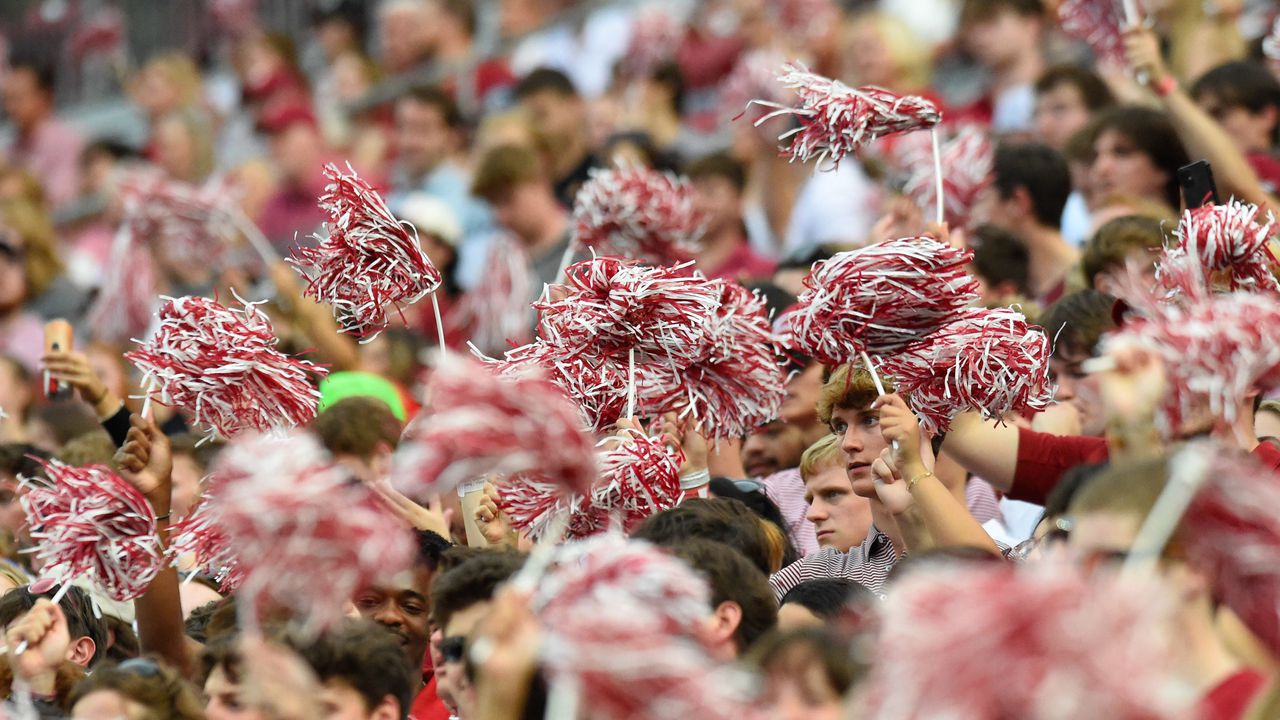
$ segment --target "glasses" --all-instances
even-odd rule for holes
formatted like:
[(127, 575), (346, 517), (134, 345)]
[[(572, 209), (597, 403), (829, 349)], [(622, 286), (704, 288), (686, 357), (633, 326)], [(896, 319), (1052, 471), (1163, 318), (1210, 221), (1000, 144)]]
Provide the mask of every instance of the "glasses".
[(450, 636), (442, 639), (439, 646), (440, 653), (446, 663), (459, 663), (464, 659), (466, 643), (466, 636)]
[(759, 481), (750, 479), (737, 479), (731, 481), (736, 489), (744, 493), (765, 493), (765, 487), (763, 483)]
[(1043, 535), (1038, 538), (1033, 537), (1022, 542), (1015, 546), (1010, 553), (1012, 557), (1021, 560), (1026, 560), (1038, 550), (1043, 548), (1054, 542), (1065, 542), (1069, 537), (1072, 527), (1072, 521), (1065, 517), (1060, 517), (1053, 520), (1049, 530)]

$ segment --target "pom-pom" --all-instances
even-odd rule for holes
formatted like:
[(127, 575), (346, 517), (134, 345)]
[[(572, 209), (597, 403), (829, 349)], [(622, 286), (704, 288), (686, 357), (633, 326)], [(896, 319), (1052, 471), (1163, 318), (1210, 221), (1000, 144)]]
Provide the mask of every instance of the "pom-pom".
[(152, 395), (187, 412), (193, 422), (229, 439), (248, 429), (266, 433), (288, 429), (309, 422), (317, 412), (319, 392), (310, 382), (311, 376), (323, 376), (327, 371), (308, 362), (288, 357), (276, 349), (277, 340), (267, 316), (252, 303), (245, 303), (242, 310), (230, 309), (209, 299), (191, 296), (167, 300), (158, 315), (161, 326), (150, 340), (126, 355), (144, 375), (144, 382)]
[(213, 505), (206, 496), (192, 512), (171, 526), (169, 551), (175, 563), (183, 556), (189, 555), (193, 557), (198, 570), (215, 578), (224, 594), (235, 592), (243, 583), (244, 575), (236, 555), (226, 534), (215, 518), (211, 509)]
[(541, 580), (530, 603), (545, 633), (541, 652), (553, 686), (563, 683), (580, 690), (580, 706), (591, 708), (592, 716), (607, 720), (651, 720), (694, 717), (712, 719), (750, 717), (739, 675), (715, 662), (699, 639), (699, 628), (712, 612), (706, 583), (684, 563), (646, 543), (627, 540), (613, 533), (560, 547), (557, 554), (558, 564)]
[(1207, 446), (1196, 450), (1211, 453), (1211, 468), (1204, 485), (1191, 503), (1182, 522), (1189, 561), (1209, 578), (1215, 599), (1227, 605), (1274, 654), (1280, 654), (1280, 513), (1280, 484), (1275, 473), (1251, 456), (1234, 449)]
[(759, 104), (766, 108), (780, 107), (786, 99), (783, 87), (777, 79), (777, 69), (786, 63), (786, 56), (771, 49), (753, 49), (742, 54), (730, 72), (719, 85), (719, 114), (721, 119), (736, 119), (745, 115), (752, 124), (768, 113), (767, 109), (755, 109), (752, 104)]
[(1179, 240), (1179, 248), (1191, 258), (1198, 259), (1204, 269), (1212, 273), (1224, 273), (1229, 280), (1231, 289), (1261, 289), (1280, 292), (1280, 282), (1273, 273), (1278, 265), (1269, 247), (1269, 242), (1276, 229), (1274, 216), (1268, 211), (1265, 224), (1257, 222), (1260, 209), (1254, 205), (1233, 200), (1223, 205), (1207, 205), (1184, 212), (1176, 234)]
[(421, 248), (412, 227), (394, 217), (379, 194), (349, 167), (346, 175), (335, 165), (329, 164), (323, 171), (330, 182), (318, 202), (329, 218), (326, 223), (327, 237), (318, 237), (318, 247), (295, 249), (289, 261), (307, 281), (306, 295), (331, 306), (343, 332), (369, 341), (389, 325), (389, 309), (413, 304), (435, 290), (443, 279)]
[(633, 80), (647, 79), (662, 64), (675, 58), (683, 36), (683, 26), (664, 8), (648, 8), (638, 11), (632, 22), (631, 35), (627, 51), (619, 61), (619, 71), (623, 77)]
[[(962, 127), (951, 137), (941, 143), (940, 152), (943, 178), (944, 210), (946, 222), (952, 227), (960, 228), (968, 227), (970, 214), (979, 193), (989, 183), (994, 161), (994, 151), (986, 130), (979, 126), (970, 124)], [(907, 166), (912, 170), (903, 188), (903, 193), (910, 197), (924, 210), (931, 211), (936, 205), (937, 184), (931, 148)]]
[(778, 416), (785, 393), (785, 379), (763, 299), (734, 282), (712, 281), (712, 286), (720, 290), (721, 299), (707, 326), (706, 352), (698, 360), (681, 370), (664, 371), (659, 367), (637, 377), (639, 404), (651, 415), (674, 411), (682, 418), (691, 416), (698, 421), (702, 434), (709, 438), (743, 437)]
[(697, 248), (696, 241), (701, 237), (703, 218), (694, 205), (688, 180), (670, 173), (661, 173), (641, 166), (592, 170), (590, 179), (579, 189), (574, 201), (574, 241), (578, 246), (591, 249), (598, 255), (622, 257), (658, 265), (671, 265), (690, 260)]
[(1184, 421), (1203, 418), (1204, 410), (1229, 423), (1236, 421), (1240, 399), (1252, 390), (1271, 386), (1280, 381), (1280, 345), (1274, 341), (1280, 334), (1280, 301), (1275, 296), (1244, 292), (1236, 292), (1175, 303), (1147, 306), (1156, 313), (1131, 320), (1105, 340), (1106, 346), (1137, 345), (1155, 350), (1163, 359), (1169, 388), (1160, 411), (1161, 428), (1169, 435), (1181, 433)]
[(155, 261), (145, 244), (132, 236), (125, 228), (120, 228), (115, 238), (108, 266), (104, 270), (103, 281), (88, 312), (88, 325), (94, 338), (110, 344), (123, 344), (145, 333), (151, 323), (157, 302), (157, 270)]
[(427, 401), (418, 415), (409, 424), (395, 458), (393, 478), (397, 487), (410, 496), (429, 496), (451, 491), (461, 483), (492, 474), (538, 473), (576, 493), (587, 493), (596, 477), (593, 442), (583, 431), (580, 413), (557, 386), (536, 376), (501, 377), (469, 359), (447, 356), (434, 369), (426, 389)]
[(1024, 316), (1013, 309), (968, 309), (956, 320), (916, 344), (885, 358), (885, 371), (893, 377), (898, 391), (904, 393), (927, 433), (947, 432), (955, 415), (968, 410), (979, 410), (985, 418), (1001, 419), (1010, 414), (1028, 414), (1044, 410), (1053, 400), (1054, 389), (1048, 375), (1049, 340), (1040, 328), (1028, 325)]
[(133, 237), (150, 244), (157, 256), (172, 264), (189, 267), (221, 267), (231, 236), (230, 216), (226, 208), (230, 201), (227, 185), (211, 183), (198, 187), (170, 179), (158, 173), (134, 172), (122, 179), (121, 188), (125, 213), (124, 221)]
[(977, 282), (964, 271), (973, 254), (923, 236), (886, 241), (855, 251), (843, 252), (816, 264), (804, 282), (806, 287), (789, 319), (793, 349), (813, 356), (828, 364), (843, 364), (853, 360), (861, 353), (884, 354), (906, 347), (953, 320), (959, 311), (977, 299)]
[(344, 605), (358, 589), (410, 567), (415, 551), (412, 536), (366, 485), (351, 482), (349, 474), (335, 463), (310, 435), (297, 435), (284, 440), (250, 436), (227, 446), (216, 461), (207, 503), (211, 520), (225, 533), (244, 579), (239, 590), (243, 597), (274, 607), (288, 608), (305, 617), (308, 629), (321, 629), (341, 619)]
[(648, 267), (632, 261), (609, 257), (598, 257), (568, 267), (568, 293), (558, 300), (535, 303), (534, 307), (542, 313), (541, 334), (546, 343), (564, 351), (564, 357), (621, 358), (624, 364), (629, 351), (635, 350), (637, 364), (660, 360), (684, 368), (701, 358), (706, 338), (706, 328), (720, 301), (720, 290), (700, 276), (683, 275), (680, 268)]
[(857, 152), (864, 144), (883, 136), (933, 127), (942, 119), (934, 103), (918, 96), (899, 96), (885, 89), (872, 86), (854, 89), (834, 80), (811, 73), (799, 65), (783, 65), (780, 81), (800, 96), (800, 107), (789, 107), (762, 100), (751, 102), (776, 110), (757, 121), (757, 126), (775, 116), (793, 115), (798, 121), (800, 126), (781, 134), (779, 142), (789, 142), (784, 152), (794, 161), (827, 160), (838, 161)]
[(82, 575), (86, 576), (112, 598), (121, 601), (133, 600), (144, 593), (163, 565), (163, 553), (156, 529), (156, 517), (145, 497), (134, 487), (106, 466), (73, 467), (51, 460), (43, 464), (49, 482), (34, 482), (21, 501), (42, 570), (42, 579), (64, 585)]
[(673, 455), (659, 438), (651, 438), (632, 433), (624, 437), (607, 440), (615, 445), (600, 454), (601, 476), (587, 495), (568, 495), (559, 486), (534, 474), (525, 474), (512, 477), (502, 484), (500, 505), (516, 528), (526, 530), (531, 540), (540, 541), (559, 516), (569, 513), (565, 538), (580, 539), (605, 530), (616, 518), (623, 532), (629, 533), (647, 517), (675, 506), (681, 498), (679, 467), (683, 460), (682, 453)]
[(461, 330), (470, 335), (472, 345), (486, 353), (500, 353), (506, 348), (531, 340), (533, 322), (529, 302), (531, 294), (526, 254), (522, 248), (506, 236), (500, 235), (495, 237), (488, 253), (484, 281), (464, 294), (446, 323), (450, 330)]
[(1138, 0), (1064, 0), (1058, 7), (1058, 17), (1062, 31), (1067, 35), (1088, 44), (1099, 62), (1108, 62), (1121, 67), (1126, 64), (1123, 33), (1125, 19), (1121, 3)]

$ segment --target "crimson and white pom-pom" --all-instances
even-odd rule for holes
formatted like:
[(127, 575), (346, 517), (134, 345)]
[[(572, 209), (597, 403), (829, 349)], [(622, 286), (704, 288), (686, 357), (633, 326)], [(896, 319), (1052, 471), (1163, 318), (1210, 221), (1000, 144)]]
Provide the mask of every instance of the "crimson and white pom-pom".
[(1195, 450), (1212, 453), (1211, 472), (1181, 521), (1189, 562), (1208, 577), (1215, 599), (1227, 605), (1274, 654), (1280, 653), (1280, 515), (1275, 511), (1280, 505), (1280, 483), (1275, 473), (1252, 456), (1234, 449), (1206, 444)]
[(150, 394), (161, 402), (182, 409), (194, 423), (228, 439), (248, 430), (267, 433), (289, 429), (309, 422), (317, 413), (319, 393), (310, 379), (328, 374), (326, 369), (281, 353), (268, 317), (253, 303), (245, 303), (242, 310), (231, 309), (205, 297), (168, 298), (158, 315), (160, 327), (149, 341), (125, 355), (144, 374), (144, 386), (153, 387)]
[(198, 187), (168, 178), (159, 173), (134, 172), (121, 179), (121, 189), (125, 211), (124, 221), (135, 238), (148, 243), (160, 257), (173, 264), (197, 267), (218, 267), (222, 265), (230, 237), (230, 219), (226, 209), (231, 201), (228, 187), (222, 183), (214, 182)]
[(648, 8), (638, 11), (632, 22), (631, 35), (627, 50), (618, 63), (620, 73), (625, 78), (633, 80), (644, 80), (664, 63), (674, 60), (683, 36), (683, 27), (666, 8)]
[(1260, 210), (1256, 205), (1232, 200), (1223, 205), (1207, 205), (1184, 212), (1176, 234), (1182, 250), (1192, 257), (1199, 259), (1204, 269), (1210, 272), (1223, 272), (1228, 276), (1231, 289), (1259, 289), (1280, 292), (1280, 282), (1273, 273), (1277, 268), (1277, 262), (1268, 245), (1276, 229), (1274, 215), (1268, 211), (1265, 224), (1258, 222)]
[(719, 305), (708, 322), (706, 351), (698, 360), (681, 370), (666, 370), (660, 366), (637, 377), (637, 394), (642, 399), (641, 406), (651, 414), (675, 412), (682, 418), (695, 417), (703, 435), (711, 439), (743, 437), (777, 417), (786, 394), (785, 377), (763, 299), (735, 282), (718, 280), (711, 283), (721, 292)]
[(1125, 21), (1122, 2), (1137, 2), (1137, 0), (1064, 0), (1058, 7), (1058, 17), (1062, 31), (1067, 35), (1088, 44), (1098, 61), (1111, 63), (1123, 67), (1126, 62), (1123, 32)]
[(411, 496), (424, 497), (451, 491), (462, 483), (491, 474), (538, 473), (576, 493), (587, 493), (596, 477), (593, 441), (584, 432), (578, 410), (557, 385), (535, 376), (501, 377), (475, 361), (449, 355), (436, 366), (426, 388), (427, 402), (408, 426), (395, 457), (393, 479), (399, 490)]
[(1280, 68), (1280, 16), (1278, 16), (1275, 21), (1268, 36), (1263, 40), (1262, 49), (1265, 56), (1270, 62), (1273, 67)]
[(102, 283), (88, 312), (88, 325), (94, 338), (105, 343), (123, 344), (147, 332), (155, 312), (157, 301), (157, 270), (155, 261), (145, 244), (131, 236), (122, 229), (116, 239), (117, 246), (112, 249), (111, 261), (105, 269)]
[(581, 707), (591, 707), (592, 716), (607, 720), (653, 720), (690, 717), (722, 719), (752, 717), (741, 682), (744, 678), (714, 660), (699, 639), (699, 629), (711, 612), (707, 583), (685, 564), (645, 542), (627, 540), (618, 534), (607, 534), (559, 547), (556, 566), (543, 577), (530, 601), (545, 636), (540, 650), (552, 687), (562, 682), (579, 690)]
[(1024, 316), (1013, 309), (975, 309), (965, 310), (960, 317), (916, 344), (885, 358), (885, 372), (893, 377), (896, 387), (919, 417), (923, 428), (932, 435), (948, 431), (953, 417), (962, 412), (978, 409), (985, 418), (1001, 419), (1010, 414), (1030, 414), (1044, 410), (1053, 400), (1054, 387), (1049, 377), (1049, 340), (1041, 328), (1028, 325)]
[(752, 103), (776, 109), (756, 122), (756, 126), (776, 116), (794, 116), (800, 125), (780, 135), (779, 141), (788, 143), (784, 151), (793, 161), (826, 160), (838, 161), (857, 152), (863, 145), (877, 138), (897, 133), (930, 128), (940, 123), (941, 114), (932, 102), (917, 96), (900, 96), (878, 87), (851, 88), (835, 80), (814, 74), (797, 64), (783, 65), (779, 81), (796, 92), (800, 98), (799, 107), (789, 107), (763, 100), (753, 100)]
[(681, 498), (679, 468), (683, 460), (683, 453), (673, 454), (660, 439), (629, 433), (624, 437), (607, 439), (613, 446), (600, 454), (601, 475), (587, 495), (569, 495), (560, 486), (534, 474), (524, 474), (508, 478), (500, 487), (501, 505), (514, 527), (526, 531), (531, 539), (538, 541), (555, 525), (555, 519), (568, 512), (568, 521), (564, 536), (569, 539), (579, 539), (604, 531), (616, 520), (624, 533), (629, 533), (647, 517), (676, 506)]
[[(951, 137), (941, 144), (940, 153), (943, 176), (944, 208), (946, 222), (952, 227), (968, 227), (969, 216), (979, 193), (989, 181), (994, 161), (994, 150), (986, 130), (978, 125), (968, 124), (963, 126)], [(920, 162), (914, 163), (903, 190), (904, 194), (912, 198), (921, 209), (932, 210), (936, 205), (937, 182), (930, 149), (929, 155)]]
[(842, 364), (855, 360), (860, 353), (883, 354), (904, 348), (952, 321), (958, 312), (978, 298), (978, 283), (964, 271), (973, 254), (924, 236), (890, 240), (853, 251), (843, 252), (816, 264), (804, 282), (807, 289), (801, 294), (795, 311), (790, 313), (792, 348), (815, 357), (828, 364)]
[[(625, 412), (627, 400), (629, 368), (626, 358), (585, 358), (580, 354), (539, 341), (507, 351), (502, 359), (496, 360), (480, 355), (480, 359), (495, 373), (507, 378), (544, 377), (557, 386), (576, 403), (586, 426), (597, 432), (610, 432)], [(651, 376), (670, 377), (670, 372), (659, 363), (637, 363), (635, 370), (637, 385), (658, 384)], [(642, 398), (637, 398), (641, 411), (645, 410)]]
[(1169, 661), (1173, 636), (1167, 590), (1154, 579), (1127, 581), (1099, 575), (1091, 581), (1074, 568), (1056, 562), (1041, 567), (994, 564), (939, 565), (908, 574), (896, 583), (879, 612), (880, 631), (870, 655), (876, 660), (861, 693), (858, 717), (868, 720), (925, 720), (944, 717), (953, 720), (1107, 718), (1118, 720), (1169, 720), (1183, 716), (1186, 695), (1172, 677)]
[(330, 304), (342, 332), (354, 335), (365, 341), (371, 340), (389, 325), (389, 310), (413, 304), (435, 290), (443, 279), (421, 248), (413, 227), (397, 219), (370, 184), (356, 175), (349, 165), (346, 175), (335, 164), (328, 164), (323, 171), (329, 182), (318, 203), (328, 216), (325, 226), (327, 237), (316, 236), (320, 243), (314, 248), (296, 248), (288, 260), (308, 283), (305, 294), (320, 302)]
[(1169, 389), (1160, 409), (1160, 422), (1167, 435), (1183, 432), (1183, 421), (1206, 418), (1206, 412), (1229, 423), (1236, 421), (1240, 401), (1251, 391), (1280, 385), (1280, 344), (1274, 341), (1280, 334), (1280, 300), (1274, 296), (1240, 291), (1222, 295), (1212, 295), (1182, 303), (1168, 303), (1157, 307), (1158, 314), (1133, 319), (1105, 339), (1104, 348), (1134, 345), (1156, 351), (1163, 360)]
[(169, 534), (169, 551), (175, 563), (183, 556), (192, 556), (199, 571), (215, 578), (224, 594), (235, 592), (244, 582), (244, 573), (239, 564), (238, 558), (225, 532), (216, 519), (212, 510), (213, 505), (206, 496), (192, 512), (172, 525)]
[(719, 85), (719, 115), (721, 119), (737, 119), (745, 114), (751, 123), (755, 124), (767, 111), (752, 108), (753, 100), (766, 107), (779, 107), (786, 99), (785, 90), (777, 78), (777, 69), (786, 63), (786, 56), (772, 49), (753, 49), (742, 54), (732, 69)]
[(308, 629), (321, 629), (343, 618), (343, 606), (360, 588), (387, 578), (411, 566), (416, 549), (411, 533), (364, 484), (352, 482), (348, 472), (334, 462), (311, 435), (298, 435), (283, 439), (247, 437), (230, 444), (217, 459), (207, 500), (209, 517), (224, 531), (243, 578), (239, 593), (269, 607), (289, 608), (302, 616)]
[(681, 268), (649, 267), (630, 260), (611, 257), (598, 257), (569, 266), (567, 292), (561, 299), (535, 303), (534, 307), (542, 313), (540, 331), (545, 342), (563, 351), (562, 359), (577, 357), (597, 358), (620, 357), (625, 364), (628, 351), (635, 349), (637, 364), (659, 359), (682, 369), (701, 358), (711, 317), (720, 303), (720, 289), (699, 275), (684, 275)]
[(531, 294), (526, 253), (520, 245), (503, 235), (494, 238), (487, 255), (484, 281), (464, 294), (445, 323), (448, 331), (461, 330), (471, 338), (470, 343), (484, 353), (496, 354), (511, 346), (525, 343), (532, 339), (532, 313), (528, 300)]
[(164, 564), (164, 554), (156, 530), (156, 517), (149, 503), (139, 491), (103, 464), (75, 468), (51, 459), (43, 464), (48, 482), (36, 481), (21, 499), (31, 538), (36, 544), (35, 554), (40, 562), (42, 579), (64, 585), (83, 575), (115, 600), (128, 601), (141, 596)]
[(693, 203), (691, 187), (685, 178), (641, 167), (594, 169), (590, 178), (579, 190), (574, 199), (574, 242), (577, 246), (591, 249), (598, 255), (621, 257), (657, 265), (672, 265), (690, 260), (697, 249), (697, 242), (702, 233), (703, 218)]

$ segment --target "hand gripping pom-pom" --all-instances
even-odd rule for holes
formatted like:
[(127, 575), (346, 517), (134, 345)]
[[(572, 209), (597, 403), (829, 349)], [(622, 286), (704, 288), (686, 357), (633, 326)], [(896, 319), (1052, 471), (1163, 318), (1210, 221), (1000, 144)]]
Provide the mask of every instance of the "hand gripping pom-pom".
[(740, 675), (716, 662), (701, 642), (699, 628), (711, 610), (707, 584), (684, 563), (646, 543), (627, 540), (614, 533), (560, 547), (556, 566), (541, 580), (530, 604), (545, 634), (541, 652), (553, 685), (566, 682), (581, 691), (581, 705), (603, 720), (652, 720), (695, 717), (710, 720), (751, 717)]
[(144, 593), (163, 565), (163, 553), (156, 530), (156, 518), (149, 504), (140, 492), (110, 469), (101, 465), (73, 467), (52, 460), (44, 464), (48, 482), (34, 482), (21, 501), (42, 568), (41, 577), (65, 585), (83, 574), (115, 600), (124, 601), (136, 599)]
[(398, 488), (407, 495), (421, 497), (449, 492), (462, 483), (491, 474), (538, 473), (576, 493), (588, 492), (596, 477), (593, 442), (583, 431), (579, 411), (556, 385), (534, 376), (501, 378), (476, 362), (449, 356), (436, 366), (426, 388), (427, 400), (421, 412), (409, 423), (395, 458), (393, 479)]
[(826, 364), (841, 364), (853, 361), (861, 353), (886, 354), (908, 346), (951, 321), (958, 312), (977, 299), (977, 282), (964, 271), (973, 254), (922, 236), (888, 241), (854, 251), (840, 253), (815, 265), (805, 281), (806, 290), (800, 296), (796, 310), (790, 314), (790, 329), (793, 349), (816, 357)]
[(1105, 347), (1135, 345), (1155, 350), (1163, 358), (1169, 389), (1160, 408), (1159, 419), (1165, 434), (1176, 435), (1191, 428), (1182, 428), (1184, 422), (1201, 416), (1204, 409), (1230, 423), (1237, 419), (1239, 400), (1255, 389), (1272, 387), (1280, 382), (1280, 346), (1274, 339), (1280, 336), (1280, 299), (1246, 291), (1149, 306), (1156, 314), (1131, 319), (1118, 331), (1105, 338)]
[(688, 181), (683, 178), (641, 167), (593, 170), (590, 178), (579, 190), (574, 201), (574, 241), (578, 246), (592, 249), (597, 255), (616, 256), (659, 265), (677, 264), (691, 259), (702, 232), (703, 218), (694, 205)]
[[(994, 160), (994, 150), (986, 131), (977, 125), (965, 125), (941, 144), (942, 179), (945, 220), (953, 228), (969, 227), (969, 217), (980, 192), (989, 182)], [(908, 165), (911, 171), (902, 191), (924, 210), (930, 210), (936, 206), (937, 182), (930, 149), (926, 149), (924, 153)]]
[(1199, 259), (1204, 269), (1212, 273), (1225, 273), (1232, 289), (1259, 289), (1280, 292), (1280, 283), (1274, 274), (1277, 264), (1268, 244), (1276, 229), (1274, 218), (1269, 211), (1265, 223), (1257, 222), (1260, 210), (1257, 206), (1233, 200), (1224, 205), (1208, 205), (1185, 211), (1180, 222), (1177, 234), (1180, 249), (1190, 257)]
[(351, 482), (349, 474), (332, 460), (310, 435), (299, 435), (284, 439), (249, 437), (231, 443), (218, 457), (207, 499), (209, 518), (224, 531), (242, 577), (239, 592), (243, 598), (272, 607), (289, 608), (305, 618), (308, 629), (321, 629), (341, 619), (344, 605), (361, 587), (386, 579), (410, 566), (415, 550), (411, 534), (366, 485)]
[(1213, 455), (1206, 483), (1193, 500), (1182, 523), (1189, 562), (1209, 579), (1214, 598), (1226, 604), (1265, 645), (1273, 654), (1280, 653), (1280, 515), (1275, 511), (1280, 505), (1280, 487), (1274, 471), (1264, 466), (1253, 457), (1234, 449), (1220, 448)]
[(920, 342), (886, 358), (885, 368), (920, 419), (925, 430), (932, 434), (948, 431), (953, 417), (966, 410), (979, 410), (985, 418), (1001, 419), (1010, 414), (1028, 414), (1044, 410), (1053, 400), (1053, 386), (1048, 376), (1049, 339), (1040, 328), (1027, 325), (1024, 315), (1011, 309), (968, 309), (956, 320)]
[(1126, 63), (1123, 32), (1125, 18), (1121, 3), (1133, 0), (1064, 0), (1058, 7), (1058, 16), (1063, 32), (1068, 36), (1084, 42), (1089, 45), (1098, 61), (1104, 61), (1123, 67)]
[(235, 592), (243, 583), (244, 573), (226, 534), (213, 516), (212, 505), (206, 497), (190, 514), (173, 524), (170, 529), (170, 554), (176, 564), (183, 556), (192, 555), (198, 570), (216, 578), (223, 594)]
[(144, 375), (144, 381), (161, 402), (183, 409), (193, 422), (229, 439), (247, 430), (265, 433), (284, 430), (310, 422), (317, 412), (319, 392), (311, 383), (311, 376), (323, 376), (327, 371), (308, 362), (288, 357), (276, 349), (277, 340), (267, 316), (252, 303), (245, 304), (243, 310), (233, 310), (203, 297), (169, 298), (159, 313), (160, 328), (150, 340), (126, 355)]
[(927, 572), (906, 573), (880, 607), (879, 634), (869, 653), (877, 660), (861, 694), (860, 717), (866, 720), (926, 720), (945, 717), (953, 720), (1105, 718), (1120, 720), (1172, 720), (1183, 717), (1185, 695), (1171, 679), (1171, 623), (1170, 590), (1154, 580), (1130, 581), (1098, 575), (1091, 581), (1059, 563), (1021, 567), (1001, 563), (929, 568)]
[(766, 101), (751, 101), (764, 107), (776, 108), (773, 112), (757, 120), (758, 125), (776, 116), (793, 115), (800, 126), (782, 134), (778, 141), (788, 143), (784, 152), (794, 161), (806, 162), (815, 159), (820, 163), (828, 159), (836, 162), (855, 153), (865, 144), (887, 135), (934, 127), (942, 118), (934, 103), (918, 96), (900, 96), (879, 87), (851, 88), (837, 81), (814, 74), (797, 65), (784, 65), (779, 80), (800, 95), (799, 107), (789, 107)]
[(412, 227), (394, 217), (379, 194), (349, 167), (346, 175), (335, 165), (329, 164), (323, 170), (330, 183), (318, 202), (329, 218), (326, 223), (327, 237), (318, 237), (319, 245), (313, 248), (296, 248), (289, 261), (307, 281), (306, 295), (331, 306), (343, 332), (370, 341), (387, 327), (389, 310), (413, 304), (435, 290), (441, 283), (441, 276), (421, 248)]
[(554, 520), (565, 512), (569, 513), (565, 538), (579, 539), (604, 531), (617, 519), (623, 532), (629, 533), (647, 517), (675, 506), (681, 498), (679, 466), (683, 458), (673, 456), (660, 439), (631, 434), (624, 438), (605, 441), (616, 444), (600, 455), (601, 476), (587, 495), (566, 494), (559, 486), (533, 474), (523, 474), (510, 478), (502, 484), (500, 505), (516, 528), (526, 531), (531, 540), (540, 541), (555, 524)]

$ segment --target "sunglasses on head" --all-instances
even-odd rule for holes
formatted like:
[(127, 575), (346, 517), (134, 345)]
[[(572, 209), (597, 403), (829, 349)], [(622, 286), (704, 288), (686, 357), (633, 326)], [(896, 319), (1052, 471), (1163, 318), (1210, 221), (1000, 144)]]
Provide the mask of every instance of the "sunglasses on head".
[(443, 658), (446, 663), (455, 663), (462, 662), (465, 656), (466, 640), (466, 636), (450, 636), (441, 640), (439, 647), (440, 652)]

